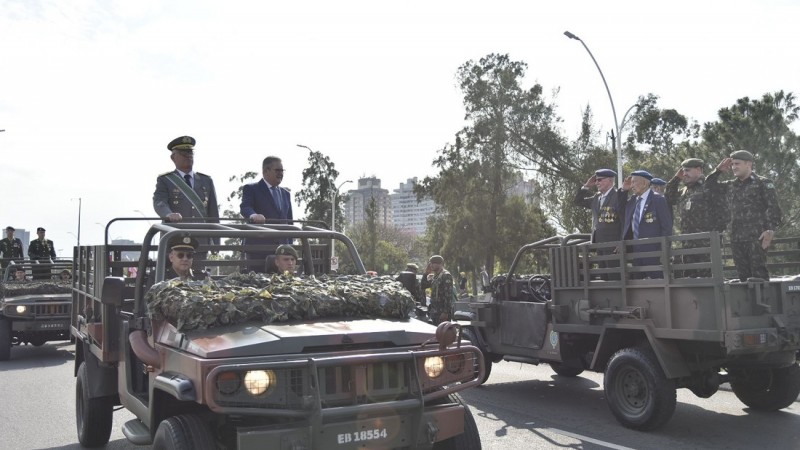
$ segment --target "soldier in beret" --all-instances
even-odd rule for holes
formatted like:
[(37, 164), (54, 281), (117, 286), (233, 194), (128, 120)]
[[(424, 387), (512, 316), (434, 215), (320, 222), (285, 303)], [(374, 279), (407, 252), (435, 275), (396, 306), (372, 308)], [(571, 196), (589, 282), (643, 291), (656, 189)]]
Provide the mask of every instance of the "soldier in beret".
[(295, 274), (296, 264), (298, 258), (298, 254), (296, 250), (292, 245), (284, 244), (277, 247), (275, 254), (275, 263), (280, 274)]
[(6, 268), (10, 260), (22, 260), (24, 257), (22, 243), (20, 239), (14, 237), (15, 228), (11, 226), (6, 226), (6, 238), (0, 240), (0, 263), (0, 267)]
[[(627, 194), (619, 189), (615, 188), (617, 173), (610, 169), (598, 169), (577, 192), (573, 201), (575, 205), (590, 209), (592, 213), (592, 243), (599, 243), (619, 241), (622, 227), (624, 207), (627, 200)], [(614, 267), (619, 267), (618, 261), (602, 261), (597, 265), (601, 268)], [(602, 248), (597, 251), (597, 255), (608, 255), (613, 253), (614, 248)], [(600, 278), (608, 280), (616, 280), (620, 278), (616, 274), (604, 275)], [(596, 188), (596, 192), (592, 191)]]
[[(678, 221), (678, 228), (681, 234), (687, 234), (712, 231), (723, 231), (714, 226), (715, 221), (712, 213), (718, 209), (714, 206), (718, 202), (725, 203), (724, 194), (718, 189), (706, 185), (704, 171), (704, 161), (697, 158), (688, 158), (682, 162), (681, 166), (667, 184), (665, 195), (670, 207), (676, 207), (675, 217)], [(682, 263), (709, 262), (708, 255), (683, 255)], [(688, 270), (683, 272), (682, 276), (689, 277), (709, 277), (712, 273), (707, 269), (700, 270)], [(683, 241), (683, 248), (707, 247), (710, 243), (706, 240), (698, 240)], [(683, 182), (683, 189), (679, 186)]]
[(167, 278), (183, 281), (204, 280), (206, 277), (206, 273), (201, 271), (196, 274), (192, 269), (193, 261), (195, 257), (195, 252), (199, 245), (198, 239), (186, 236), (177, 236), (169, 240), (168, 245), (170, 249), (168, 256), (171, 265), (167, 273)]
[[(626, 240), (666, 236), (672, 235), (673, 221), (671, 212), (664, 196), (656, 194), (652, 191), (650, 184), (653, 176), (645, 170), (636, 170), (623, 183), (623, 190), (630, 190), (633, 194), (627, 203), (625, 211), (625, 220), (622, 235), (622, 239)], [(633, 265), (640, 266), (660, 265), (661, 261), (659, 257), (636, 258)], [(633, 246), (633, 252), (644, 252), (661, 251), (660, 243)], [(634, 278), (663, 278), (663, 271), (633, 273)]]
[(421, 287), (423, 291), (429, 287), (431, 288), (430, 304), (428, 311), (428, 316), (432, 322), (436, 325), (444, 321), (452, 320), (454, 308), (455, 297), (453, 276), (444, 267), (444, 261), (442, 256), (433, 254), (430, 258), (421, 282)]
[(665, 191), (665, 187), (667, 183), (666, 181), (660, 178), (656, 177), (654, 177), (651, 181), (651, 189), (656, 193), (662, 195), (664, 195)]
[(19, 282), (26, 282), (28, 281), (26, 275), (25, 268), (21, 265), (17, 265), (14, 271), (14, 276), (13, 280)]
[[(187, 136), (181, 136), (171, 141), (166, 148), (172, 153), (170, 157), (175, 166), (175, 170), (159, 175), (153, 197), (153, 204), (155, 212), (167, 222), (217, 222), (219, 215), (217, 200), (213, 180), (207, 175), (193, 171), (193, 153), (196, 142), (194, 138)], [(202, 252), (197, 255), (194, 265), (195, 270), (201, 269), (207, 253)], [(218, 244), (218, 240), (211, 239), (206, 244)]]
[[(40, 263), (49, 263), (57, 257), (54, 247), (53, 241), (45, 238), (45, 234), (46, 230), (42, 227), (37, 227), (37, 234), (38, 238), (30, 243), (28, 250), (28, 255), (31, 260), (36, 260)], [(50, 279), (51, 277), (50, 268), (34, 267), (32, 270), (34, 280)]]
[[(709, 174), (706, 181), (710, 186), (723, 185), (727, 188), (727, 202), (731, 209), (731, 244), (734, 261), (740, 280), (744, 281), (752, 277), (769, 280), (769, 274), (766, 265), (766, 255), (776, 229), (782, 224), (782, 214), (774, 184), (771, 180), (758, 175), (753, 171), (754, 157), (752, 153), (746, 150), (739, 150), (732, 153), (719, 164), (716, 169)], [(734, 180), (722, 181), (718, 180), (723, 172), (733, 172)]]

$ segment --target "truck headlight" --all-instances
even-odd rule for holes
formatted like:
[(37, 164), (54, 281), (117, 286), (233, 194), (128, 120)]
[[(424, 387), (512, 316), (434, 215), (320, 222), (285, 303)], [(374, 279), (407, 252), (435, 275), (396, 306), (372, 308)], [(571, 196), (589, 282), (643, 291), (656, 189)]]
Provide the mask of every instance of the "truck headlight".
[(246, 372), (244, 378), (244, 383), (245, 387), (250, 394), (254, 396), (259, 396), (265, 393), (268, 389), (276, 384), (276, 376), (273, 370), (255, 370)]
[(26, 312), (27, 307), (24, 305), (17, 305), (16, 307), (16, 311), (18, 314), (22, 314)]
[(424, 361), (424, 369), (429, 378), (435, 378), (439, 377), (442, 373), (444, 369), (444, 359), (440, 356), (433, 356), (431, 357), (427, 357)]

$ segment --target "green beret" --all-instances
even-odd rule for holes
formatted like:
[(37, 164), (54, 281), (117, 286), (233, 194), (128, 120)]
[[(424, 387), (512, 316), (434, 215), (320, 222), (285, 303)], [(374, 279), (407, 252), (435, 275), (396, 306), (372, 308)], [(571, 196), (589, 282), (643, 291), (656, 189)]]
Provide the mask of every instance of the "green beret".
[(739, 150), (730, 154), (730, 158), (745, 161), (754, 161), (754, 158), (752, 153), (746, 150)]
[(169, 250), (195, 250), (199, 247), (199, 242), (197, 239), (187, 236), (176, 236), (171, 238), (168, 244)]
[(704, 162), (702, 159), (696, 158), (688, 158), (681, 163), (682, 168), (700, 168), (704, 167)]
[(196, 143), (195, 139), (189, 136), (181, 136), (171, 141), (167, 146), (168, 150), (193, 150), (194, 146)]
[(430, 263), (444, 264), (444, 260), (442, 256), (438, 255), (434, 255), (430, 257), (429, 262)]
[(284, 244), (279, 246), (276, 250), (276, 255), (288, 255), (292, 256), (296, 259), (298, 258), (298, 254), (296, 250), (293, 246), (286, 244)]
[(418, 265), (414, 263), (408, 263), (406, 266), (407, 269), (414, 271), (418, 271)]

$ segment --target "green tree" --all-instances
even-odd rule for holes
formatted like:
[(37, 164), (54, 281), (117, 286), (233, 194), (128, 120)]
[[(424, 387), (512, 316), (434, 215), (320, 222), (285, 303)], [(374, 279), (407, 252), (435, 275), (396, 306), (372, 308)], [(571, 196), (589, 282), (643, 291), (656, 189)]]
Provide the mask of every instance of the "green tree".
[(452, 269), (454, 263), (461, 270), (472, 270), (484, 264), (489, 271), (494, 265), (498, 249), (506, 237), (499, 234), (503, 214), (522, 214), (520, 210), (508, 211), (504, 208), (508, 199), (507, 192), (520, 177), (519, 169), (523, 166), (545, 173), (556, 173), (564, 168), (541, 163), (545, 158), (557, 159), (560, 164), (569, 164), (568, 158), (556, 148), (563, 145), (562, 140), (552, 125), (555, 120), (554, 107), (544, 101), (541, 86), (537, 84), (529, 89), (523, 89), (520, 84), (528, 65), (522, 62), (511, 61), (507, 55), (490, 54), (477, 62), (469, 61), (458, 69), (457, 78), (462, 91), (468, 125), (456, 134), (455, 144), (445, 146), (433, 162), (439, 173), (434, 177), (428, 177), (414, 189), (420, 199), (428, 194), (436, 202), (439, 216), (429, 222), (431, 252), (441, 253)]
[[(324, 222), (330, 226), (331, 220), (332, 196), (336, 188), (335, 182), (339, 174), (330, 158), (317, 151), (313, 151), (309, 149), (308, 166), (302, 170), (302, 183), (303, 187), (294, 197), (305, 204), (305, 220), (315, 220)], [(343, 223), (344, 215), (342, 211), (342, 206), (346, 201), (346, 196), (339, 196), (336, 205), (336, 223)]]

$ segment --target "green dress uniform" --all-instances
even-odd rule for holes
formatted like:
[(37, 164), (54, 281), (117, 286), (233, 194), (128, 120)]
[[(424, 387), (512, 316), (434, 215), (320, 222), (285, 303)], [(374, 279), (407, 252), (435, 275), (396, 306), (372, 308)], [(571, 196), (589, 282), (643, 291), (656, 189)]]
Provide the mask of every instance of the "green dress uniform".
[(19, 260), (24, 259), (22, 241), (18, 238), (9, 239), (5, 238), (0, 241), (0, 264), (3, 269), (8, 265), (10, 260)]
[[(44, 263), (56, 258), (56, 253), (54, 247), (53, 241), (46, 239), (43, 240), (37, 239), (30, 243), (28, 250), (28, 255), (31, 260), (37, 260), (41, 263)], [(50, 268), (34, 267), (32, 269), (33, 280), (39, 280), (47, 279), (51, 278)]]
[(442, 271), (434, 275), (432, 280), (428, 281), (426, 276), (423, 276), (421, 287), (423, 291), (430, 286), (431, 292), (430, 305), (428, 309), (428, 315), (431, 321), (437, 325), (443, 321), (440, 318), (444, 312), (447, 316), (447, 320), (452, 320), (454, 309), (454, 283), (452, 275), (448, 271), (443, 269)]
[(727, 187), (727, 201), (731, 209), (731, 243), (734, 262), (741, 281), (745, 281), (752, 276), (766, 280), (770, 279), (766, 264), (766, 250), (762, 248), (759, 238), (764, 231), (777, 229), (782, 222), (782, 212), (779, 205), (774, 183), (770, 180), (753, 173), (744, 180), (736, 179), (723, 182), (718, 181), (721, 171), (715, 170), (707, 176), (707, 183), (723, 185)]

